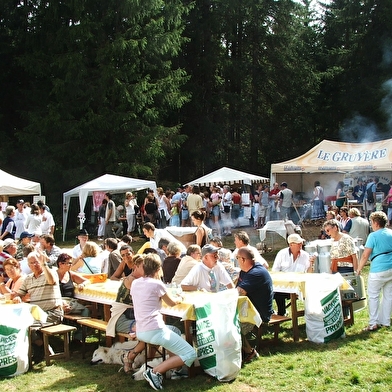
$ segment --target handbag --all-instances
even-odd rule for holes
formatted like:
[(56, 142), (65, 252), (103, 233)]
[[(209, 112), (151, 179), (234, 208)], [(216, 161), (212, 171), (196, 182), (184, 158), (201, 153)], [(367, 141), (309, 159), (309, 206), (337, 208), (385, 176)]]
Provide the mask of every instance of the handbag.
[(224, 206), (224, 211), (225, 213), (229, 213), (230, 211), (230, 206)]
[(389, 201), (388, 206), (388, 208), (392, 208), (392, 201)]

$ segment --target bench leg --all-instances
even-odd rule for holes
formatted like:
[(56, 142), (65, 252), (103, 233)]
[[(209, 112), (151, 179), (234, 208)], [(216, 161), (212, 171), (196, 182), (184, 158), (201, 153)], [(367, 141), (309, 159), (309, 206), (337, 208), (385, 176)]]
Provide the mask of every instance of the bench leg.
[(48, 336), (45, 332), (43, 335), (43, 342), (44, 346), (45, 358), (46, 366), (49, 366), (50, 364), (50, 357), (51, 355), (49, 349), (49, 341)]

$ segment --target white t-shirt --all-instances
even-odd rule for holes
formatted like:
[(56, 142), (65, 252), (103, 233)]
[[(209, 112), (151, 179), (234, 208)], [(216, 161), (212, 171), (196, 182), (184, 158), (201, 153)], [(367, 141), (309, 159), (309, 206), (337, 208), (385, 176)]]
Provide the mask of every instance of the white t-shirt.
[(56, 225), (55, 224), (53, 217), (53, 216), (50, 212), (46, 211), (42, 214), (42, 221), (40, 226), (41, 228), (42, 234), (51, 234), (51, 227)]
[(29, 215), (28, 216), (25, 225), (26, 225), (26, 229), (29, 233), (30, 234), (38, 233), (42, 233), (41, 226), (42, 219), (42, 215), (39, 215), (31, 214)]
[(137, 279), (132, 283), (131, 290), (131, 294), (134, 307), (134, 311), (136, 322), (136, 327), (138, 332), (144, 332), (163, 328), (165, 325), (162, 315), (160, 311), (162, 305), (162, 301), (161, 297), (166, 294), (166, 287), (160, 280), (149, 277), (142, 277)]
[(17, 209), (16, 208), (15, 213), (14, 221), (16, 227), (15, 238), (18, 239), (20, 238), (20, 234), (24, 231), (25, 231), (25, 223), (29, 214), (27, 210), (25, 209), (21, 212)]

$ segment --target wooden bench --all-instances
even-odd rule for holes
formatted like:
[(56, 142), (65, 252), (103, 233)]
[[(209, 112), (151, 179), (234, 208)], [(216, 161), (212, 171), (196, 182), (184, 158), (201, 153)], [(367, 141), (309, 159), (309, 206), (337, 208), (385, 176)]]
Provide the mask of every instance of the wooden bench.
[[(98, 331), (99, 335), (98, 334), (99, 341), (101, 337), (101, 332), (106, 333), (106, 330), (108, 322), (100, 319), (90, 318), (80, 318), (75, 321), (82, 326), (82, 357), (85, 358), (85, 342), (87, 334), (87, 327)], [(119, 337), (122, 341), (130, 339), (130, 335), (126, 333), (116, 332), (116, 337)], [(113, 342), (112, 337), (106, 336), (106, 346), (111, 346)]]
[[(69, 333), (76, 330), (76, 327), (71, 326), (63, 324), (52, 325), (54, 326), (45, 327), (40, 329), (43, 335), (43, 342), (44, 346), (46, 366), (50, 365), (50, 360), (54, 358), (63, 358), (68, 359), (70, 358), (69, 345)], [(63, 337), (63, 343), (64, 347), (62, 352), (54, 353), (51, 349), (49, 345), (49, 336), (54, 336), (59, 335)]]
[[(279, 340), (280, 325), (285, 322), (290, 321), (291, 321), (291, 318), (289, 317), (273, 314), (270, 319), (269, 323), (262, 323), (257, 329), (256, 349), (259, 350), (263, 343), (269, 343), (276, 344), (280, 341)], [(273, 326), (274, 328), (274, 335), (273, 339), (266, 340), (264, 339), (263, 341), (262, 336), (264, 335), (265, 331), (269, 326)]]

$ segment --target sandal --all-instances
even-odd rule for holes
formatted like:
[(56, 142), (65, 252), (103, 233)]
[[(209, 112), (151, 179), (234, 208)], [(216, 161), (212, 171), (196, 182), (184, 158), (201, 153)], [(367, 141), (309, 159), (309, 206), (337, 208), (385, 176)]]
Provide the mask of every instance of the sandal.
[(363, 331), (376, 331), (378, 328), (377, 324), (373, 325), (368, 325), (367, 327), (363, 328)]
[[(132, 366), (136, 357), (139, 353), (138, 353), (134, 351), (129, 351), (125, 353), (124, 353), (121, 358), (123, 364), (123, 368), (125, 373), (129, 373), (133, 372), (133, 368)], [(131, 355), (131, 359), (130, 357)]]
[(259, 355), (257, 351), (253, 348), (250, 353), (246, 353), (245, 352), (246, 356), (243, 362), (245, 363), (249, 363), (253, 361), (255, 359), (259, 358)]

